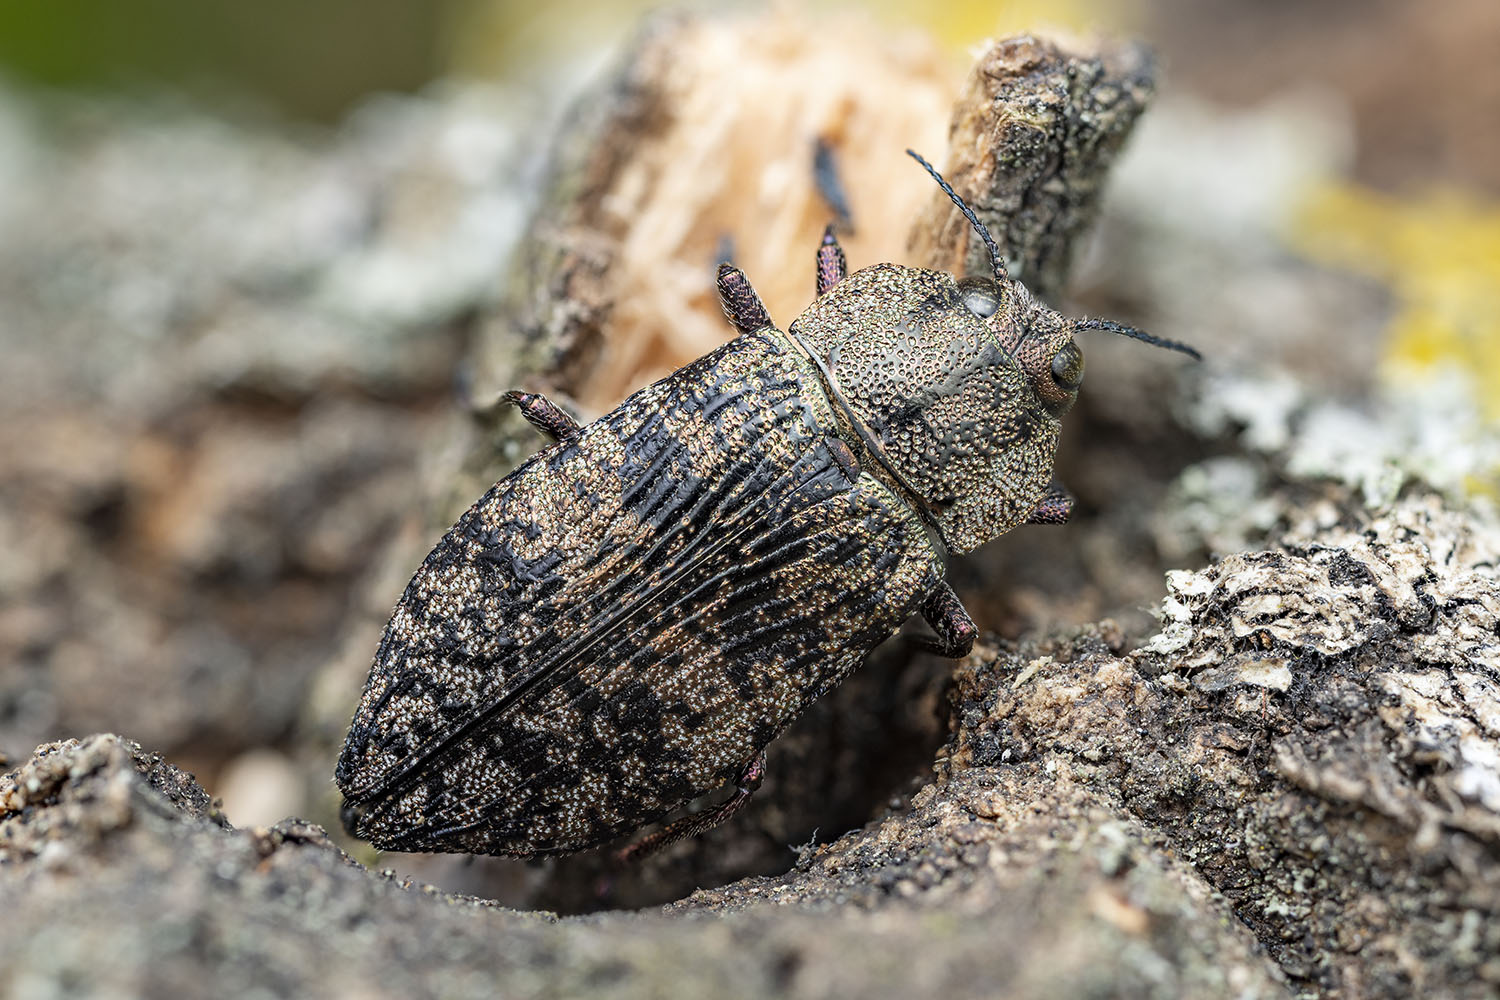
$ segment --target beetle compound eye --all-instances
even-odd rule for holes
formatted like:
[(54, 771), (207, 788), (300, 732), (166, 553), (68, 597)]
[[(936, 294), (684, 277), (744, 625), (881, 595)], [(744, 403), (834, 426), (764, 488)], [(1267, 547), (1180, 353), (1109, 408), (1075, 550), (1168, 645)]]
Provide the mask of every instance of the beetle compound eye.
[(1059, 350), (1052, 360), (1051, 367), (1053, 378), (1057, 386), (1066, 391), (1074, 391), (1081, 385), (1084, 373), (1084, 359), (1081, 351), (1071, 340)]
[(960, 280), (958, 286), (961, 299), (966, 308), (980, 318), (986, 318), (992, 315), (998, 310), (1000, 303), (1000, 290), (996, 282), (986, 277), (972, 276)]

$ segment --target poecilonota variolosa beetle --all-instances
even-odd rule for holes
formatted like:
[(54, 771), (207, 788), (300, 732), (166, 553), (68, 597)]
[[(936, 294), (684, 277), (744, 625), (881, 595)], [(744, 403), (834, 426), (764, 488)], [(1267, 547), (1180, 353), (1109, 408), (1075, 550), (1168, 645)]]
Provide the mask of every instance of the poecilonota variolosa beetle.
[(508, 394), (530, 422), (555, 440), (483, 495), (447, 532), (411, 579), (386, 629), (336, 769), (347, 829), (385, 849), (533, 856), (569, 853), (607, 843), (724, 786), (735, 790), (727, 800), (670, 824), (622, 853), (634, 857), (720, 824), (745, 804), (765, 773), (764, 748), (812, 702), (840, 682), (915, 612), (933, 626), (935, 651), (956, 658), (968, 653), (978, 630), (944, 577), (948, 553), (966, 553), (1020, 524), (1065, 522), (1072, 502), (1052, 479), (1061, 419), (1076, 399), (1085, 367), (1076, 332), (1106, 330), (1198, 357), (1192, 348), (1102, 320), (1071, 320), (1035, 300), (1008, 272), (992, 236), (935, 170), (912, 152), (962, 211), (988, 249), (992, 274), (958, 279), (944, 272), (880, 263), (851, 274), (830, 227), (816, 253), (816, 299), (785, 332), (777, 329), (743, 273), (721, 264), (717, 289), (738, 338), (626, 399), (617, 409), (583, 427), (539, 394)]

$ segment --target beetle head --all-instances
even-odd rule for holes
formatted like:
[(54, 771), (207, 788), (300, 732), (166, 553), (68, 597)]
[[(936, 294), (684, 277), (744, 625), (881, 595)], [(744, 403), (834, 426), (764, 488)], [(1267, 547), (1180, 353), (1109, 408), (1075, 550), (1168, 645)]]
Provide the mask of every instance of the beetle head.
[[(1066, 323), (1028, 300), (1022, 304), (1013, 286), (964, 284), (944, 272), (881, 263), (849, 275), (809, 307), (787, 331), (818, 366), (831, 400), (876, 465), (905, 493), (951, 551), (966, 552), (1026, 520), (1050, 483), (1061, 414), (1072, 397), (1053, 407), (1044, 402), (1019, 359), (1041, 353)], [(979, 295), (1000, 289), (996, 308), (985, 316), (975, 311)], [(1056, 318), (1041, 336), (1027, 336), (1020, 324)], [(1026, 346), (1020, 356), (1006, 340)]]
[[(1024, 285), (1009, 278), (1007, 266), (992, 235), (972, 210), (931, 164), (909, 148), (906, 152), (924, 168), (967, 219), (986, 247), (993, 277), (969, 276), (959, 282), (965, 304), (978, 315), (999, 317), (997, 334), (1029, 377), (1037, 399), (1060, 415), (1072, 406), (1081, 385), (1084, 368), (1083, 354), (1073, 339), (1074, 331), (1099, 330), (1114, 333), (1201, 359), (1195, 348), (1178, 342), (1158, 338), (1121, 324), (1099, 319), (1070, 320), (1036, 302)], [(1009, 310), (1002, 308), (1008, 294), (1016, 299)]]
[(993, 237), (935, 170), (914, 154), (966, 215), (989, 250), (993, 275), (958, 279), (944, 272), (881, 263), (830, 283), (821, 275), (832, 234), (820, 251), (819, 297), (787, 331), (818, 367), (832, 401), (875, 463), (910, 499), (952, 552), (967, 552), (1027, 520), (1049, 489), (1061, 418), (1074, 403), (1083, 378), (1083, 356), (1073, 337), (1078, 330), (1104, 329), (1195, 355), (1192, 349), (1107, 322), (1069, 319), (1035, 300), (1021, 283), (1010, 279)]

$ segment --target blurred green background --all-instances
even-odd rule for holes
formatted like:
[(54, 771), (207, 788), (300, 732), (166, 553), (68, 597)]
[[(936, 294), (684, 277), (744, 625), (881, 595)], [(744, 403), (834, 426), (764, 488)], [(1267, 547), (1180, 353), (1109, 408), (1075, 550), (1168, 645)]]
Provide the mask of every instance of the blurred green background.
[(448, 33), (466, 3), (444, 0), (422, 4), (408, 0), (327, 0), (312, 4), (291, 0), (271, 0), (250, 4), (218, 0), (143, 0), (126, 4), (80, 0), (53, 2), (6, 2), (0, 5), (0, 66), (18, 82), (79, 89), (182, 90), (205, 100), (256, 101), (294, 117), (333, 120), (368, 91), (416, 89), (439, 73), (446, 55)]

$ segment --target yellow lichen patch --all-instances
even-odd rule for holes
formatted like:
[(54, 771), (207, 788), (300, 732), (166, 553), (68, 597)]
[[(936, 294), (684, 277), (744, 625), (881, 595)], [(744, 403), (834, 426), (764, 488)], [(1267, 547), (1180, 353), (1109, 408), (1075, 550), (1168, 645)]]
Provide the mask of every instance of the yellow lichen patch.
[(1458, 367), (1471, 378), (1481, 413), (1488, 422), (1500, 421), (1500, 204), (1459, 191), (1440, 191), (1416, 198), (1400, 198), (1345, 184), (1331, 184), (1316, 192), (1300, 214), (1294, 239), (1298, 247), (1316, 260), (1370, 276), (1390, 286), (1396, 305), (1382, 367), (1386, 379), (1396, 382), (1443, 367)]

